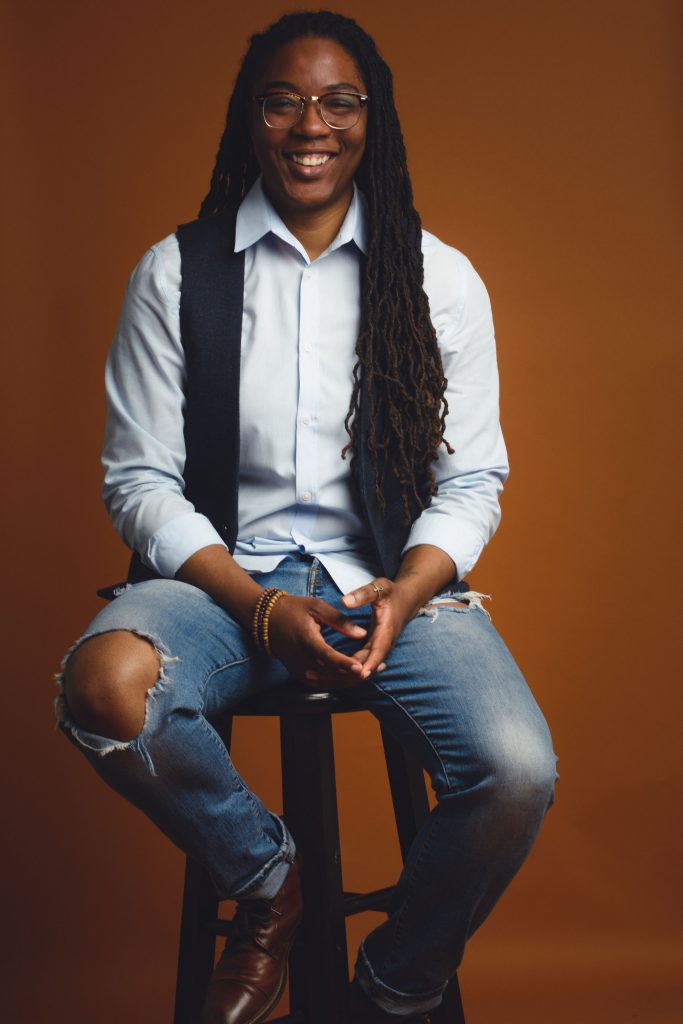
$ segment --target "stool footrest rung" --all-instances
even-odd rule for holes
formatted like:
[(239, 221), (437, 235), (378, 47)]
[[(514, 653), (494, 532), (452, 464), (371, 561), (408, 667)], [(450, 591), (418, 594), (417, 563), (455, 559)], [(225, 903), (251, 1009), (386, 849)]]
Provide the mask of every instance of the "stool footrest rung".
[[(388, 902), (394, 891), (394, 886), (391, 886), (365, 893), (360, 893), (344, 891), (343, 896), (345, 917), (371, 910), (380, 911), (385, 911)], [(232, 926), (232, 919), (215, 918), (206, 922), (203, 927), (209, 934), (228, 937)]]
[(351, 916), (365, 911), (372, 910), (386, 912), (389, 901), (394, 892), (394, 886), (391, 886), (365, 893), (343, 892), (344, 912), (345, 917)]

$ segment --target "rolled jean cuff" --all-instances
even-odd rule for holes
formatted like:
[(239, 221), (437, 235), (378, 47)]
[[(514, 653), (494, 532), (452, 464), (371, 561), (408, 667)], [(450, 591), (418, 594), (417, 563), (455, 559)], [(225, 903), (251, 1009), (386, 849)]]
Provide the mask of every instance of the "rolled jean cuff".
[(296, 846), (294, 840), (281, 818), (272, 813), (272, 820), (277, 823), (281, 832), (281, 844), (279, 849), (250, 881), (240, 889), (222, 897), (236, 900), (247, 899), (272, 899), (278, 892), (296, 855)]
[(361, 988), (368, 997), (385, 1012), (393, 1014), (399, 1017), (407, 1017), (435, 1009), (442, 1001), (447, 982), (437, 989), (425, 994), (404, 993), (391, 988), (382, 982), (375, 973), (367, 957), (363, 942), (360, 943), (355, 968), (355, 973)]

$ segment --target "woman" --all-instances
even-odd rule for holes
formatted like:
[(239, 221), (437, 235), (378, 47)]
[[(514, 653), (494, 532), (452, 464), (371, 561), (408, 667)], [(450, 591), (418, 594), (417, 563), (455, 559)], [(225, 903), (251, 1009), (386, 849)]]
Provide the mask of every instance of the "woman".
[(292, 672), (316, 688), (344, 687), (419, 757), (432, 779), (438, 802), (411, 848), (390, 916), (360, 946), (353, 985), (354, 1021), (424, 1020), (461, 960), (466, 940), (483, 921), (525, 858), (554, 796), (555, 759), (544, 718), (476, 594), (463, 580), (499, 522), (498, 496), (508, 470), (498, 419), (495, 349), (487, 293), (467, 259), (419, 228), (388, 71), (371, 40), (352, 20), (327, 12), (288, 15), (252, 40), (236, 82), (210, 188), (196, 220), (149, 250), (133, 273), (107, 367), (108, 422), (104, 453), (106, 503), (116, 527), (134, 551), (130, 586), (97, 616), (66, 661), (58, 712), (62, 729), (110, 785), (144, 811), (175, 843), (208, 867), (221, 897), (237, 899), (236, 927), (212, 978), (204, 1011), (205, 1024), (257, 1024), (273, 1009), (284, 983), (287, 951), (301, 916), (299, 855), (283, 821), (246, 790), (211, 723), (256, 689), (280, 685)]

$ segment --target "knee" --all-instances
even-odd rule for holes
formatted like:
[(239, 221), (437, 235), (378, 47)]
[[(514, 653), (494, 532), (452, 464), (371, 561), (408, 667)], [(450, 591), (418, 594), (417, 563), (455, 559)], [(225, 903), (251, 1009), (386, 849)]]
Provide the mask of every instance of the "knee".
[(556, 758), (548, 732), (518, 727), (513, 732), (512, 738), (509, 733), (490, 755), (489, 770), (495, 788), (503, 800), (518, 804), (539, 805), (547, 808), (553, 802), (555, 781), (558, 777), (556, 770)]
[(67, 708), (76, 725), (94, 734), (122, 741), (129, 741), (138, 735), (144, 725), (146, 693), (157, 682), (160, 672), (160, 657), (150, 642), (132, 633), (124, 631), (113, 631), (92, 637), (84, 641), (69, 658), (63, 675), (63, 692)]
[(457, 763), (445, 766), (449, 782), (444, 781), (443, 792), (437, 791), (437, 798), (452, 797), (457, 800), (468, 795), (486, 797), (501, 807), (545, 809), (553, 802), (555, 780), (558, 776), (555, 768), (557, 759), (547, 729), (504, 721), (492, 726), (486, 736), (479, 735), (466, 754), (461, 750)]

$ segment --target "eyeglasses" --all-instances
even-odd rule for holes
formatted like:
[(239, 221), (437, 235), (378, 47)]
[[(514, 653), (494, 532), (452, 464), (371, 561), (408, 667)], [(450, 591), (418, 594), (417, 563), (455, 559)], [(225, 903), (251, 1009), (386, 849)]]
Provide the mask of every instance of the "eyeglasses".
[(361, 112), (370, 97), (356, 92), (332, 92), (319, 96), (305, 96), (288, 92), (278, 92), (254, 97), (255, 102), (260, 103), (264, 122), (268, 127), (285, 130), (294, 126), (303, 115), (306, 102), (315, 102), (320, 116), (327, 126), (336, 130), (343, 130), (353, 127), (359, 121)]

